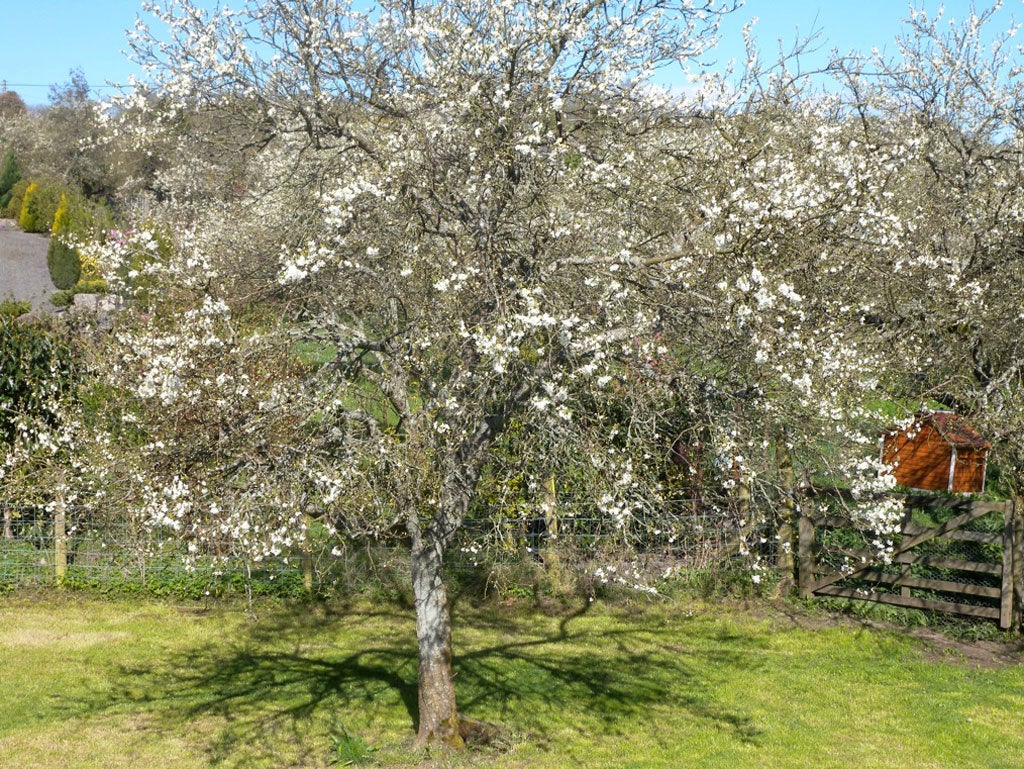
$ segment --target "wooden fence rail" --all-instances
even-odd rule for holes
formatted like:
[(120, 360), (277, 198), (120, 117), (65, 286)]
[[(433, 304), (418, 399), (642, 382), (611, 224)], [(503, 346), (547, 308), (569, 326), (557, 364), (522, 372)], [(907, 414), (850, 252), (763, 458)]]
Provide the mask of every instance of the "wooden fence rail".
[[(987, 502), (910, 494), (905, 498), (903, 522), (892, 548), (884, 557), (875, 549), (848, 546), (840, 549), (844, 565), (826, 564), (827, 551), (818, 532), (856, 530), (850, 520), (833, 514), (816, 514), (810, 504), (801, 507), (798, 518), (798, 583), (801, 594), (849, 598), (997, 620), (1001, 628), (1020, 628), (1024, 566), (1024, 512), (1012, 502)], [(941, 510), (955, 515), (936, 525), (922, 525), (912, 519), (915, 509), (934, 514)], [(960, 546), (971, 549), (972, 558), (960, 557), (940, 550)], [(990, 530), (964, 528), (989, 516)], [(1001, 527), (993, 519), (995, 513), (1001, 513)], [(940, 553), (921, 552), (939, 546)], [(940, 545), (940, 541), (962, 545)]]

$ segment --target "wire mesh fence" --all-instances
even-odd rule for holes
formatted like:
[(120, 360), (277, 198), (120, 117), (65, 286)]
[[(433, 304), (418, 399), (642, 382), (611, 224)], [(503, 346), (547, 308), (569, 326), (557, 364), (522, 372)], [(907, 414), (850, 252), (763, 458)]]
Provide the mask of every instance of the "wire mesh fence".
[[(61, 582), (112, 590), (135, 589), (156, 592), (213, 593), (233, 589), (250, 591), (335, 593), (359, 589), (359, 579), (373, 579), (375, 570), (384, 562), (391, 568), (404, 559), (402, 538), (360, 539), (337, 537), (315, 519), (300, 544), (271, 557), (254, 557), (237, 551), (233, 542), (225, 540), (200, 558), (189, 552), (188, 544), (172, 533), (122, 520), (107, 520), (80, 507), (67, 510), (63, 542), (59, 542), (53, 512), (37, 507), (0, 504), (5, 520), (0, 546), (0, 587), (45, 587)], [(632, 562), (634, 577), (639, 578), (638, 564), (642, 564), (645, 577), (677, 569), (703, 569), (717, 566), (739, 552), (740, 519), (731, 505), (679, 500), (654, 513), (638, 511), (619, 517), (600, 514), (590, 501), (570, 500), (551, 508), (494, 511), (491, 515), (470, 517), (448, 550), (447, 569), (458, 576), (476, 575), (488, 579), (517, 565), (541, 565), (555, 560), (589, 572)]]

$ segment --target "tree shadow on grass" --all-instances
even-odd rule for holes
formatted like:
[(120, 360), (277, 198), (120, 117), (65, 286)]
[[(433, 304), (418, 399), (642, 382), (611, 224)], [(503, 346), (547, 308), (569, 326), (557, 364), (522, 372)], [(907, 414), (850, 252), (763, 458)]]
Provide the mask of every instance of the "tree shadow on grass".
[[(402, 745), (414, 735), (417, 704), (416, 648), (410, 615), (360, 612), (315, 614), (300, 606), (296, 611), (275, 611), (227, 642), (192, 648), (143, 665), (122, 666), (112, 672), (113, 686), (90, 703), (89, 711), (145, 714), (158, 730), (185, 735), (192, 727), (211, 731), (202, 742), (208, 747), (211, 763), (222, 766), (256, 766), (284, 746), (296, 752), (295, 765), (320, 764), (329, 749), (324, 726), (341, 713), (347, 730), (364, 735), (372, 744)], [(582, 611), (559, 621), (529, 622), (503, 622), (501, 631), (490, 627), (488, 617), (471, 614), (457, 618), (456, 633), (463, 627), (475, 640), (455, 652), (456, 684), (464, 714), (497, 722), (517, 735), (548, 744), (566, 730), (633, 737), (637, 724), (663, 708), (682, 710), (700, 726), (724, 731), (740, 742), (756, 742), (760, 735), (751, 718), (715, 699), (715, 671), (751, 668), (758, 639), (706, 625), (655, 627), (641, 620), (635, 624), (584, 619)]]
[(724, 731), (738, 742), (757, 743), (761, 733), (750, 716), (717, 701), (714, 680), (725, 671), (754, 671), (758, 664), (756, 651), (765, 645), (750, 635), (731, 632), (719, 626), (692, 624), (681, 633), (678, 623), (655, 628), (641, 618), (634, 627), (624, 620), (611, 627), (571, 623), (578, 615), (560, 621), (559, 632), (470, 650), (459, 655), (456, 664), (461, 708), (468, 713), (481, 712), (545, 742), (550, 734), (563, 730), (597, 730), (606, 735), (636, 736), (638, 720), (657, 717), (657, 712), (682, 711), (701, 727)]

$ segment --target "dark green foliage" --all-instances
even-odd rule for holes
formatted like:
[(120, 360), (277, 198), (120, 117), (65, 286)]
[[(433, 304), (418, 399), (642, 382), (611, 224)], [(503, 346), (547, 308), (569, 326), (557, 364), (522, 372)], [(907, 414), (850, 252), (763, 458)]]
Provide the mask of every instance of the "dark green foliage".
[(12, 150), (8, 149), (0, 163), (0, 208), (5, 208), (10, 201), (13, 193), (12, 189), (21, 179), (20, 169)]
[(75, 249), (64, 242), (60, 237), (55, 236), (50, 239), (47, 255), (47, 263), (53, 284), (59, 289), (72, 289), (78, 281), (81, 275), (81, 265), (79, 255)]
[(18, 323), (11, 318), (0, 316), (0, 379), (3, 383), (0, 393), (0, 443), (10, 444), (15, 439), (17, 422), (20, 415), (27, 414), (41, 419), (48, 424), (55, 425), (58, 419), (53, 403), (71, 389), (75, 378), (75, 361), (69, 341), (56, 330), (33, 324)]

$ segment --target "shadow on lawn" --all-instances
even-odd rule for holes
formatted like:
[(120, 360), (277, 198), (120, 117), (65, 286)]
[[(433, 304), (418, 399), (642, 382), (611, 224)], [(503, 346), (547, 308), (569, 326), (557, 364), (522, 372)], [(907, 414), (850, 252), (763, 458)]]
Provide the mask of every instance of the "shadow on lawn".
[[(252, 766), (262, 747), (287, 742), (302, 754), (299, 759), (316, 763), (328, 752), (323, 727), (337, 713), (359, 713), (346, 727), (361, 722), (391, 733), (380, 737), (396, 745), (414, 734), (417, 704), (415, 643), (410, 616), (358, 612), (313, 616), (307, 606), (262, 619), (233, 641), (194, 649), (142, 666), (117, 669), (114, 693), (93, 704), (98, 711), (110, 708), (148, 714), (159, 729), (184, 734), (191, 727), (214, 730), (210, 737), (211, 760), (218, 765)], [(741, 742), (756, 742), (760, 734), (750, 718), (715, 701), (715, 680), (724, 670), (751, 669), (759, 639), (729, 632), (711, 623), (695, 624), (681, 635), (679, 622), (653, 628), (650, 624), (584, 620), (586, 608), (559, 621), (511, 621), (476, 615), (456, 619), (456, 634), (462, 626), (483, 640), (456, 654), (455, 671), (462, 712), (499, 723), (531, 741), (547, 743), (566, 731), (633, 737), (643, 722), (664, 717), (665, 709), (684, 712), (702, 728), (722, 729)], [(320, 732), (310, 728), (313, 719), (320, 720)], [(641, 733), (657, 735), (648, 725)], [(509, 640), (494, 644), (495, 635)], [(313, 732), (322, 735), (310, 745)]]

